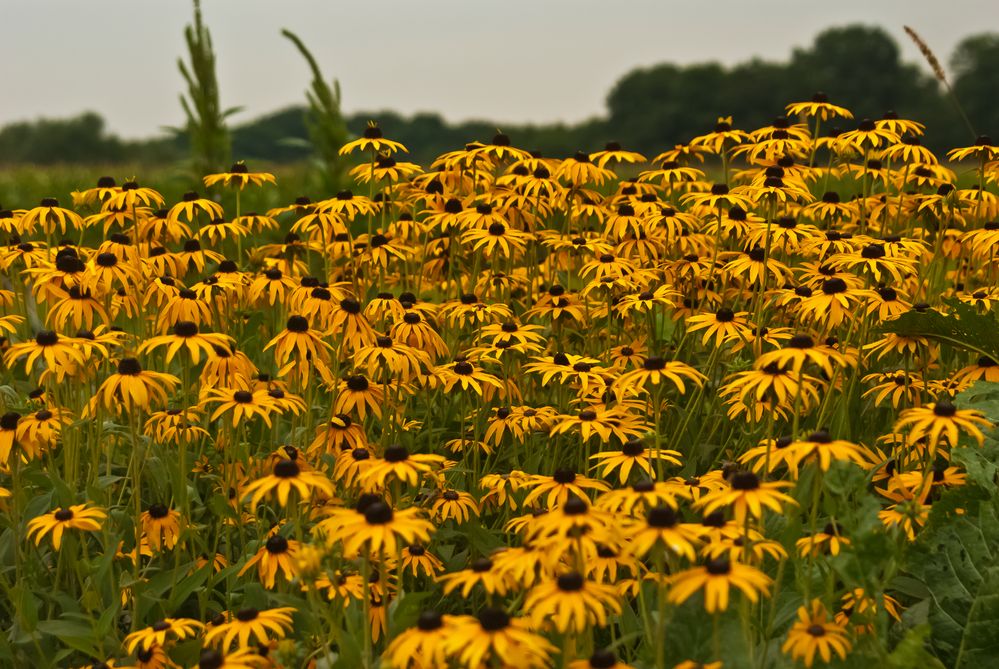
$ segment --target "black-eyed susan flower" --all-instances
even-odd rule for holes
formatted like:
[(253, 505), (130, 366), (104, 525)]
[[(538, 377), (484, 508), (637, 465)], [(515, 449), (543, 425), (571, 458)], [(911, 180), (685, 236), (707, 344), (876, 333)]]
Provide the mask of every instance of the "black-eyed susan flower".
[(421, 574), (430, 578), (434, 578), (444, 570), (444, 564), (437, 556), (432, 553), (422, 543), (413, 543), (402, 550), (400, 556), (402, 571), (408, 571), (415, 577)]
[(621, 607), (613, 587), (592, 581), (577, 572), (563, 573), (553, 580), (540, 583), (527, 594), (524, 604), (525, 610), (530, 612), (531, 621), (539, 630), (549, 624), (560, 633), (572, 632), (581, 633), (593, 626), (607, 626), (609, 615), (620, 613)]
[(280, 572), (289, 583), (297, 575), (296, 556), (301, 544), (297, 541), (288, 539), (280, 534), (276, 533), (269, 537), (251, 558), (246, 563), (237, 575), (241, 576), (256, 566), (259, 581), (267, 589), (273, 589), (275, 585), (275, 580)]
[(689, 332), (704, 331), (701, 337), (702, 344), (707, 345), (709, 341), (714, 340), (714, 346), (719, 347), (730, 341), (749, 338), (750, 328), (747, 320), (748, 312), (734, 312), (726, 307), (722, 307), (713, 314), (704, 314), (688, 317), (686, 320)]
[(132, 653), (138, 650), (147, 650), (154, 647), (164, 647), (168, 640), (181, 640), (195, 636), (204, 628), (203, 624), (196, 620), (185, 618), (164, 618), (145, 628), (132, 633), (125, 638), (124, 645), (127, 652)]
[(267, 390), (263, 389), (252, 391), (241, 389), (217, 389), (211, 388), (206, 391), (201, 403), (205, 408), (216, 404), (209, 420), (214, 421), (228, 413), (231, 414), (231, 423), (234, 428), (257, 417), (261, 418), (269, 428), (272, 424), (271, 416), (275, 409), (274, 403)]
[(828, 471), (833, 461), (843, 461), (855, 463), (866, 470), (872, 466), (872, 456), (866, 449), (859, 445), (845, 440), (832, 438), (827, 430), (818, 430), (807, 437), (790, 445), (787, 457), (788, 463), (794, 470), (806, 463), (813, 462), (823, 471)]
[(869, 593), (862, 588), (855, 588), (845, 593), (841, 599), (842, 605), (833, 618), (836, 623), (845, 627), (852, 622), (854, 634), (874, 633), (875, 629), (874, 619), (881, 605), (891, 618), (896, 621), (901, 621), (902, 606), (896, 599), (886, 593), (882, 593), (880, 599)]
[(324, 424), (317, 426), (315, 438), (308, 448), (308, 453), (312, 455), (318, 452), (330, 454), (336, 454), (337, 452), (367, 446), (366, 436), (362, 427), (345, 414), (337, 414)]
[(17, 412), (7, 412), (0, 417), (0, 462), (8, 463), (12, 452), (18, 440), (18, 429), (22, 416)]
[(487, 607), (476, 616), (459, 616), (455, 618), (451, 632), (445, 643), (446, 654), (457, 659), (460, 666), (469, 669), (487, 666), (490, 662), (527, 669), (539, 669), (550, 665), (550, 657), (556, 649), (541, 636), (530, 631), (531, 625), (527, 619), (511, 618), (503, 609)]
[(611, 487), (602, 481), (585, 477), (567, 469), (559, 469), (551, 476), (537, 475), (532, 477), (530, 485), (531, 489), (523, 501), (524, 506), (529, 506), (537, 500), (544, 498), (548, 509), (565, 504), (570, 497), (574, 496), (582, 498), (587, 498), (587, 490), (606, 491)]
[(703, 384), (706, 378), (702, 373), (685, 363), (674, 360), (668, 361), (658, 356), (650, 356), (643, 362), (642, 367), (625, 373), (615, 382), (615, 386), (623, 390), (641, 388), (648, 389), (649, 386), (656, 386), (667, 381), (674, 385), (681, 394), (685, 394), (687, 386), (685, 382), (691, 382), (698, 386)]
[(362, 421), (371, 413), (378, 417), (382, 417), (382, 407), (384, 400), (384, 389), (382, 385), (370, 381), (364, 375), (354, 374), (339, 382), (337, 386), (338, 390), (334, 404), (334, 412), (345, 414), (356, 412)]
[(424, 351), (396, 341), (387, 336), (378, 335), (373, 344), (359, 348), (354, 355), (354, 363), (356, 367), (364, 369), (374, 378), (394, 378), (405, 382), (428, 370), (432, 365), (429, 355)]
[[(25, 369), (28, 373), (39, 359), (44, 362), (46, 369), (55, 374), (57, 382), (61, 383), (68, 374), (85, 363), (85, 356), (72, 338), (68, 338), (50, 330), (41, 330), (35, 335), (34, 339), (11, 345), (4, 353), (5, 365), (10, 366), (22, 357), (26, 358)], [(107, 351), (102, 345), (97, 348), (106, 355)]]
[(198, 325), (190, 321), (181, 321), (174, 324), (171, 334), (153, 337), (143, 342), (138, 349), (139, 354), (148, 353), (162, 347), (166, 347), (165, 361), (167, 365), (180, 350), (185, 350), (189, 356), (192, 364), (200, 363), (202, 356), (211, 357), (215, 354), (215, 347), (229, 348), (234, 339), (230, 336), (220, 333), (200, 332)]
[(343, 525), (329, 532), (328, 539), (332, 542), (339, 542), (343, 544), (345, 553), (356, 556), (363, 547), (369, 554), (377, 555), (398, 556), (401, 541), (410, 544), (418, 542), (428, 543), (433, 527), (432, 523), (424, 519), (417, 508), (394, 510), (386, 503), (379, 501), (368, 505), (364, 512), (344, 516)]
[(948, 151), (947, 158), (952, 161), (962, 161), (969, 158), (972, 158), (984, 161), (990, 161), (999, 158), (999, 147), (995, 146), (990, 137), (983, 135), (977, 137), (973, 145), (966, 147), (959, 148)]
[(452, 631), (453, 617), (430, 610), (420, 612), (416, 626), (405, 631), (395, 637), (386, 649), (384, 659), (392, 669), (409, 669), (417, 667), (447, 666), (446, 651), (448, 638)]
[(834, 653), (843, 661), (852, 649), (852, 644), (847, 635), (845, 626), (829, 619), (827, 611), (819, 599), (814, 599), (808, 607), (803, 606), (798, 609), (798, 619), (791, 628), (781, 650), (795, 659), (803, 661), (806, 667), (811, 667), (817, 655), (826, 663), (831, 662)]
[(192, 407), (184, 410), (178, 409), (164, 410), (153, 412), (147, 420), (143, 428), (144, 435), (151, 437), (156, 443), (171, 444), (189, 444), (199, 439), (210, 437), (209, 433), (199, 425), (201, 418), (201, 413), (198, 408)]
[(205, 187), (210, 188), (219, 184), (228, 187), (233, 186), (241, 190), (248, 185), (261, 186), (265, 183), (276, 184), (275, 175), (264, 172), (250, 172), (244, 161), (238, 161), (232, 165), (228, 171), (204, 176), (203, 180)]
[[(118, 361), (115, 373), (111, 374), (99, 387), (94, 397), (94, 402), (100, 404), (104, 410), (112, 412), (127, 412), (137, 409), (149, 410), (153, 405), (162, 406), (166, 404), (170, 395), (182, 381), (173, 375), (143, 369), (138, 360), (134, 358), (124, 358)], [(88, 408), (89, 415), (93, 413), (93, 408)]]
[(389, 482), (394, 479), (412, 486), (418, 485), (420, 477), (429, 473), (444, 464), (444, 458), (440, 456), (431, 454), (411, 454), (405, 446), (399, 445), (394, 445), (386, 448), (382, 458), (373, 461), (360, 478), (361, 483), (379, 487), (383, 487)]
[(830, 103), (827, 94), (821, 91), (815, 93), (809, 101), (790, 103), (785, 108), (789, 116), (803, 116), (816, 118), (822, 121), (826, 121), (835, 118), (853, 118), (852, 113), (846, 108)]
[[(66, 234), (67, 227), (78, 230), (84, 226), (83, 218), (78, 214), (70, 209), (61, 207), (58, 200), (54, 198), (43, 198), (38, 206), (27, 211), (20, 217), (19, 224), (22, 230), (30, 232), (36, 227), (40, 227), (45, 234), (50, 235), (55, 234), (57, 226), (60, 234)], [(112, 195), (110, 200), (114, 200), (120, 196), (120, 192)]]
[(333, 466), (333, 476), (349, 488), (359, 487), (363, 489), (362, 481), (366, 473), (376, 463), (370, 450), (361, 445), (353, 448), (343, 450), (336, 454), (336, 459)]
[(265, 345), (263, 351), (274, 349), (275, 362), (279, 365), (283, 365), (294, 357), (296, 361), (303, 361), (309, 360), (314, 363), (327, 359), (333, 346), (323, 340), (319, 332), (311, 328), (308, 319), (300, 315), (293, 315), (288, 318), (285, 329)]
[(264, 497), (276, 493), (278, 503), (283, 507), (287, 506), (292, 491), (296, 491), (298, 503), (310, 500), (316, 491), (330, 497), (334, 495), (334, 486), (330, 480), (318, 472), (303, 469), (292, 460), (285, 459), (278, 462), (273, 466), (272, 473), (249, 483), (243, 490), (243, 498), (248, 499), (251, 508), (255, 508)]
[(830, 521), (820, 530), (812, 535), (803, 537), (797, 540), (795, 545), (801, 557), (811, 556), (813, 557), (825, 554), (835, 556), (839, 554), (843, 547), (851, 545), (851, 540), (844, 535), (842, 527), (834, 521)]
[[(448, 354), (448, 347), (444, 340), (422, 314), (416, 311), (407, 311), (402, 318), (395, 322), (389, 331), (389, 336), (396, 340), (424, 352), (435, 360)], [(374, 332), (361, 343), (370, 343), (374, 338)]]
[(981, 428), (991, 424), (979, 411), (971, 409), (959, 409), (947, 399), (941, 399), (925, 406), (909, 408), (901, 412), (894, 426), (895, 431), (907, 434), (910, 442), (925, 440), (929, 452), (932, 456), (939, 447), (957, 447), (960, 435), (964, 433), (981, 445), (984, 438)]
[(790, 369), (795, 372), (800, 372), (807, 361), (816, 365), (829, 376), (833, 376), (833, 364), (841, 366), (847, 365), (847, 358), (841, 353), (823, 344), (816, 344), (815, 340), (808, 334), (799, 333), (790, 338), (784, 346), (780, 349), (763, 353), (757, 360), (755, 364), (759, 369), (774, 362), (781, 367)]
[(697, 592), (703, 590), (705, 608), (708, 613), (724, 611), (728, 608), (731, 588), (737, 588), (751, 602), (757, 602), (761, 594), (767, 597), (772, 580), (756, 568), (721, 557), (710, 560), (703, 565), (685, 570), (670, 578), (669, 601), (678, 604), (684, 602)]
[(89, 505), (85, 503), (64, 508), (58, 508), (52, 512), (35, 517), (28, 522), (27, 529), (27, 537), (33, 540), (38, 546), (46, 535), (51, 534), (53, 546), (56, 551), (60, 549), (64, 532), (68, 530), (76, 530), (94, 532), (100, 531), (107, 514), (102, 508)]
[(6, 431), (8, 425), (15, 423), (15, 440), (24, 450), (26, 455), (30, 458), (36, 457), (56, 444), (60, 437), (62, 430), (73, 421), (73, 416), (69, 410), (57, 407), (49, 407), (21, 416), (17, 421), (0, 415), (0, 461), (6, 462), (10, 449), (13, 445), (13, 440), (8, 443)]
[(260, 644), (268, 644), (271, 640), (284, 638), (293, 626), (292, 615), (296, 610), (292, 607), (279, 607), (270, 609), (261, 610), (254, 608), (245, 608), (228, 615), (226, 621), (207, 630), (204, 637), (205, 643), (218, 646), (225, 650), (247, 647), (253, 638)]
[(681, 454), (677, 451), (665, 449), (647, 449), (644, 443), (639, 439), (633, 438), (624, 443), (620, 451), (604, 451), (591, 455), (589, 459), (597, 461), (593, 468), (599, 469), (602, 477), (607, 478), (617, 469), (619, 480), (622, 484), (627, 482), (633, 469), (643, 471), (646, 477), (655, 478), (653, 467), (653, 461), (661, 461), (675, 465), (681, 465)]
[(679, 505), (679, 500), (689, 497), (684, 489), (670, 482), (656, 482), (651, 479), (644, 479), (627, 488), (619, 488), (602, 493), (595, 502), (596, 506), (607, 511), (626, 514), (630, 516), (644, 516), (647, 510), (660, 506), (668, 506), (676, 510)]
[(176, 545), (180, 536), (180, 515), (177, 511), (158, 503), (150, 506), (140, 517), (143, 536), (153, 550), (171, 549)]
[(470, 391), (480, 396), (492, 389), (502, 389), (503, 385), (499, 378), (486, 372), (468, 360), (458, 360), (453, 363), (440, 367), (437, 371), (440, 376), (444, 392), (452, 392), (455, 388), (464, 391)]
[(694, 545), (697, 540), (697, 530), (693, 527), (682, 523), (674, 507), (667, 504), (649, 508), (645, 515), (644, 520), (633, 523), (627, 532), (630, 542), (627, 550), (637, 557), (644, 557), (656, 548), (665, 548), (670, 554), (682, 556), (690, 560), (695, 558)]
[(479, 515), (480, 511), (478, 503), (472, 495), (465, 491), (450, 489), (444, 489), (435, 500), (431, 508), (431, 515), (437, 522), (444, 522), (452, 518), (459, 525)]
[(400, 152), (408, 152), (405, 146), (396, 141), (385, 138), (380, 127), (373, 121), (369, 121), (361, 137), (346, 144), (339, 149), (339, 155), (347, 155), (355, 151), (370, 152), (375, 156), (380, 153), (389, 154)]
[(700, 499), (696, 506), (706, 513), (721, 509), (731, 509), (737, 523), (743, 523), (747, 514), (757, 519), (762, 518), (763, 508), (769, 508), (777, 513), (782, 513), (784, 504), (796, 505), (795, 500), (784, 493), (780, 492), (781, 488), (792, 487), (791, 483), (780, 481), (761, 482), (758, 476), (751, 472), (736, 472), (731, 478), (729, 487), (709, 493)]
[(497, 568), (493, 561), (489, 558), (484, 557), (473, 560), (467, 569), (441, 575), (437, 579), (441, 584), (445, 595), (459, 591), (462, 597), (468, 598), (477, 587), (489, 595), (504, 595), (512, 589), (513, 584), (506, 573)]

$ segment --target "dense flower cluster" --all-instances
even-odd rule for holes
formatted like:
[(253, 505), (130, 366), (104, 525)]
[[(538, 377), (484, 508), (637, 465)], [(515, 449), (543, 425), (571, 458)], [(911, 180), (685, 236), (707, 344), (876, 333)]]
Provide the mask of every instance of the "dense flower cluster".
[[(984, 312), (996, 297), (999, 149), (987, 137), (949, 153), (950, 168), (920, 144), (921, 124), (892, 115), (858, 122), (819, 93), (764, 128), (744, 132), (722, 117), (712, 131), (650, 158), (616, 145), (558, 160), (517, 148), (503, 133), (445, 154), (425, 168), (402, 159), (406, 149), (374, 124), (340, 151), (357, 159), (354, 189), (257, 213), (241, 209), (276, 179), (240, 164), (203, 180), (214, 196), (191, 192), (173, 204), (145, 184), (107, 179), (74, 195), (73, 209), (47, 198), (34, 208), (0, 211), (5, 392), (0, 428), (5, 524), (14, 531), (2, 554), (8, 615), (25, 634), (34, 628), (26, 610), (42, 600), (76, 666), (223, 668), (338, 665), (408, 669), (504, 667), (720, 667), (729, 644), (762, 667), (780, 655), (808, 666), (886, 645), (887, 627), (900, 624), (905, 596), (891, 591), (892, 559), (854, 569), (846, 558), (876, 537), (898, 550), (917, 538), (935, 502), (967, 476), (951, 452), (981, 443), (990, 424), (979, 412), (956, 406), (955, 396), (979, 379), (999, 380), (995, 361), (948, 350), (932, 339), (894, 334), (885, 326), (909, 311), (944, 310), (951, 296)], [(712, 630), (708, 643), (691, 646), (671, 630), (685, 619)], [(965, 186), (954, 169), (966, 161), (974, 184)]]

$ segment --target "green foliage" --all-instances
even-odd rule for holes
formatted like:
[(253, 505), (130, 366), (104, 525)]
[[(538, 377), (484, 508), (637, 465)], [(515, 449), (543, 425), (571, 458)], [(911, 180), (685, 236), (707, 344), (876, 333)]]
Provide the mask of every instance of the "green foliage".
[(309, 105), (306, 115), (306, 125), (312, 147), (317, 155), (321, 167), (322, 187), (327, 192), (334, 192), (340, 189), (345, 166), (338, 153), (339, 148), (347, 142), (349, 135), (341, 110), (341, 93), (339, 81), (334, 78), (332, 87), (325, 81), (316, 60), (298, 36), (285, 28), (281, 33), (293, 43), (308, 63), (313, 76), (310, 89), (306, 93)]
[(995, 565), (999, 551), (999, 503), (980, 486), (969, 485), (967, 489), (947, 496), (935, 504), (926, 528), (910, 552), (907, 571), (925, 586), (929, 594), (929, 622), (932, 628), (931, 643), (935, 653), (947, 666), (956, 668), (983, 666), (983, 662), (999, 653), (999, 566)]
[(14, 164), (28, 162), (46, 165), (58, 162), (84, 162), (121, 161), (126, 157), (125, 144), (119, 138), (107, 135), (103, 118), (95, 112), (85, 112), (77, 116), (67, 119), (41, 119), (37, 121), (12, 123), (0, 129), (0, 164)]
[(183, 59), (178, 59), (178, 66), (187, 86), (187, 96), (181, 95), (180, 99), (186, 118), (186, 127), (192, 152), (193, 167), (198, 176), (219, 171), (227, 166), (230, 155), (230, 136), (224, 120), (239, 109), (222, 110), (216, 73), (216, 63), (209, 32), (202, 22), (200, 0), (194, 0), (194, 24), (185, 28), (185, 37), (190, 59), (190, 65), (185, 64)]
[[(932, 630), (928, 638), (934, 652), (946, 666), (956, 668), (986, 666), (999, 652), (999, 498), (996, 491), (996, 464), (999, 459), (999, 440), (989, 435), (983, 448), (969, 447), (953, 450), (952, 459), (967, 470), (968, 485), (934, 503), (926, 528), (908, 553), (906, 571), (915, 581), (902, 576), (898, 581), (899, 590), (921, 601), (909, 607), (910, 611), (926, 611), (926, 618)], [(999, 383), (980, 382), (956, 398), (959, 407), (979, 409), (992, 421), (999, 420)]]
[(965, 350), (972, 351), (999, 361), (999, 322), (993, 312), (980, 313), (975, 307), (952, 298), (943, 301), (951, 308), (947, 314), (931, 309), (921, 312), (912, 309), (883, 326), (882, 331), (908, 337), (924, 337)]
[[(919, 117), (938, 130), (925, 141), (937, 150), (967, 143), (966, 131), (952, 122), (956, 117), (935, 79), (915, 64), (902, 62), (897, 42), (883, 29), (856, 25), (829, 29), (819, 34), (809, 48), (796, 49), (788, 62), (766, 62), (756, 59), (727, 68), (713, 62), (685, 66), (666, 64), (633, 70), (617, 82), (607, 98), (609, 117), (607, 124), (624, 144), (639, 150), (653, 151), (710, 131), (715, 117), (732, 115), (737, 128), (756, 128), (767, 124), (784, 110), (773, 106), (773, 100), (808, 100), (817, 90), (827, 93), (831, 100), (852, 110), (857, 118), (877, 118), (890, 109), (905, 117)], [(843, 129), (852, 128), (855, 121), (836, 121)]]
[(943, 669), (943, 664), (926, 648), (931, 631), (930, 625), (923, 624), (909, 629), (902, 640), (887, 658), (886, 666), (890, 669), (910, 669), (914, 667), (920, 667), (924, 669)]
[(999, 70), (995, 67), (999, 59), (999, 35), (992, 33), (969, 36), (956, 47), (950, 60), (954, 93), (964, 108), (973, 127), (980, 133), (999, 133), (999, 107), (987, 96), (999, 89)]

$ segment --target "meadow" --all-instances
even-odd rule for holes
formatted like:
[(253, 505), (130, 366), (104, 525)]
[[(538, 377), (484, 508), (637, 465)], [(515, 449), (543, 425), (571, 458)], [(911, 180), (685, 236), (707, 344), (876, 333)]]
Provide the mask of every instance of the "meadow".
[(2, 383), (0, 387), (0, 661), (4, 666), (239, 669), (264, 667), (594, 669), (989, 666), (999, 648), (999, 496), (996, 489), (999, 407), (999, 322), (995, 314), (999, 147), (983, 135), (938, 157), (922, 144), (918, 118), (860, 119), (819, 92), (763, 127), (747, 130), (722, 117), (703, 134), (647, 157), (618, 145), (559, 159), (534, 154), (503, 133), (466, 143), (422, 166), (406, 159), (408, 149), (375, 123), (340, 147), (350, 188), (315, 194), (303, 168), (235, 163), (188, 191), (177, 172), (126, 167), (5, 170), (0, 176)]

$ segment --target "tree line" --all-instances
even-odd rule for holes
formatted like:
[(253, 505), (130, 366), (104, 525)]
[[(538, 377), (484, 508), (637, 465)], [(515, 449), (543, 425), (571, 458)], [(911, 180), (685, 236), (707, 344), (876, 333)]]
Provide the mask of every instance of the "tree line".
[[(606, 97), (607, 114), (576, 124), (502, 125), (517, 145), (555, 157), (600, 149), (607, 141), (617, 141), (627, 148), (652, 153), (711, 130), (718, 116), (732, 116), (736, 127), (751, 129), (765, 125), (782, 113), (785, 102), (808, 100), (815, 91), (824, 91), (832, 101), (852, 110), (857, 118), (877, 118), (890, 110), (928, 125), (924, 143), (938, 151), (969, 143), (972, 137), (944, 86), (920, 64), (903, 61), (898, 43), (881, 28), (856, 25), (832, 28), (820, 33), (809, 47), (794, 49), (786, 63), (754, 59), (728, 67), (717, 63), (679, 65), (667, 63), (634, 69), (619, 79)], [(190, 152), (188, 135), (180, 131), (147, 140), (125, 141), (110, 133), (99, 114), (88, 112), (75, 117), (12, 123), (0, 128), (0, 164), (110, 163), (159, 164), (186, 159)], [(948, 58), (950, 86), (978, 134), (999, 133), (999, 105), (994, 104), (994, 91), (999, 90), (999, 33), (966, 37)], [(390, 111), (352, 113), (345, 118), (349, 132), (360, 135), (368, 120), (377, 120), (387, 134), (409, 146), (414, 161), (423, 162), (472, 140), (489, 140), (499, 128), (489, 120), (453, 123), (432, 112), (406, 116)], [(313, 157), (305, 106), (293, 106), (231, 127), (232, 156), (252, 160), (278, 163), (302, 161)]]

